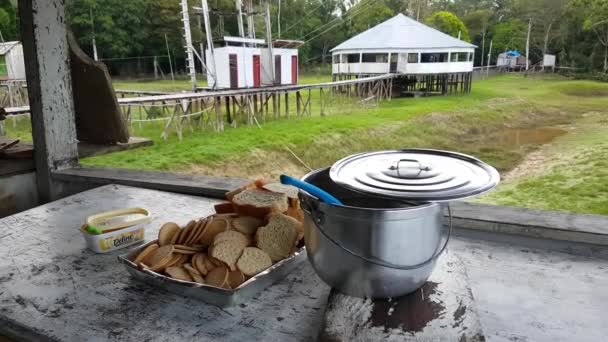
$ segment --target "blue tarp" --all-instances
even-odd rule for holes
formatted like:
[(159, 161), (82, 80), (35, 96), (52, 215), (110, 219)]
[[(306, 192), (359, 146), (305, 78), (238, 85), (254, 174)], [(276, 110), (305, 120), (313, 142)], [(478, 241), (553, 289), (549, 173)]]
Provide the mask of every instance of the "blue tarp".
[(520, 57), (521, 55), (518, 51), (514, 50), (511, 50), (506, 52), (505, 53), (510, 56)]

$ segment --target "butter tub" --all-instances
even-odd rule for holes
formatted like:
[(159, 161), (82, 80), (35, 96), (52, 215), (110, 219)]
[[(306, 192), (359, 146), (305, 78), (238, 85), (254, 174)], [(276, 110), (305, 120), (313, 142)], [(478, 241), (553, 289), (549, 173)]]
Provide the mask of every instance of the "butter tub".
[[(87, 217), (86, 222), (80, 229), (84, 237), (87, 247), (97, 253), (106, 253), (133, 245), (144, 241), (146, 225), (151, 221), (151, 216), (149, 211), (145, 209), (136, 207), (105, 212), (100, 213)], [(94, 227), (102, 233), (100, 234), (92, 234), (87, 229), (88, 225)]]

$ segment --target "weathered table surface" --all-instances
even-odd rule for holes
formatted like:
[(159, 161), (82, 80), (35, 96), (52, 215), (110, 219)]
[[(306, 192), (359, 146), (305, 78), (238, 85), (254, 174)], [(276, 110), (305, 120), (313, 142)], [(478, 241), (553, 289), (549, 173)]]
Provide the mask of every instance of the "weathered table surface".
[[(156, 216), (147, 239), (153, 239), (158, 225), (165, 221), (174, 220), (181, 224), (194, 217), (208, 215), (212, 210), (213, 200), (150, 190), (110, 185), (86, 192), (0, 220), (0, 334), (18, 335), (35, 340), (65, 340), (69, 341), (96, 340), (250, 340), (271, 341), (314, 340), (319, 334), (330, 289), (318, 279), (307, 263), (243, 307), (221, 309), (152, 288), (132, 280), (113, 255), (97, 255), (85, 249), (84, 242), (77, 229), (88, 214), (130, 205), (148, 207)], [(493, 242), (455, 237), (448, 247), (464, 264), (483, 333), (488, 341), (603, 341), (608, 334), (605, 311), (608, 306), (608, 270), (605, 247), (589, 245), (590, 256), (580, 256), (548, 250), (551, 244), (528, 243), (516, 239)]]
[(306, 340), (316, 339), (330, 289), (318, 279), (308, 264), (304, 263), (284, 280), (267, 289), (258, 297), (246, 304), (228, 309), (222, 309), (155, 289), (131, 279), (122, 265), (117, 262), (116, 253), (109, 255), (95, 254), (85, 248), (84, 241), (78, 229), (86, 216), (101, 211), (124, 207), (142, 206), (149, 209), (156, 217), (146, 235), (147, 240), (154, 239), (159, 224), (171, 220), (182, 224), (193, 218), (211, 214), (216, 200), (122, 186), (109, 185), (76, 195), (0, 220), (0, 335), (5, 334), (38, 340), (64, 340), (68, 341), (107, 340), (165, 341), (172, 340), (248, 340), (271, 341)]

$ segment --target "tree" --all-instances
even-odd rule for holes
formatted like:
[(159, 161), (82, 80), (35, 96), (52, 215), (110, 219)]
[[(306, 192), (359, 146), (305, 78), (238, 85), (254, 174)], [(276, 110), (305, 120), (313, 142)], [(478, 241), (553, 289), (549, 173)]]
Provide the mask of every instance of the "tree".
[(354, 31), (358, 33), (367, 30), (367, 29), (380, 23), (391, 17), (395, 14), (386, 4), (383, 0), (361, 0), (347, 12), (346, 15), (351, 22), (351, 26)]
[(492, 30), (492, 35), (494, 50), (501, 52), (509, 50), (516, 50), (520, 51), (524, 50), (526, 35), (528, 24), (518, 19), (513, 19), (506, 22), (500, 23), (494, 26)]
[(17, 19), (16, 8), (10, 0), (0, 0), (0, 30), (5, 41), (19, 40), (19, 36), (17, 26), (18, 24)]
[(586, 20), (584, 21), (583, 28), (588, 31), (593, 31), (597, 36), (598, 41), (604, 48), (604, 58), (603, 69), (604, 73), (608, 73), (608, 1), (602, 0), (573, 0), (573, 6), (583, 6), (586, 10)]
[(485, 41), (487, 32), (489, 27), (492, 14), (491, 10), (487, 9), (480, 9), (472, 12), (465, 17), (464, 21), (469, 31), (471, 37), (481, 36), (481, 52), (480, 56), (481, 58), (480, 65), (484, 66), (485, 45)]
[(440, 11), (435, 13), (424, 21), (429, 25), (433, 27), (440, 31), (441, 31), (454, 37), (458, 37), (459, 33), (461, 40), (469, 42), (471, 41), (469, 36), (467, 27), (464, 24), (457, 16), (450, 12), (444, 11)]
[(100, 55), (110, 57), (128, 57), (141, 55), (145, 46), (147, 35), (145, 29), (148, 18), (146, 14), (146, 0), (131, 0), (127, 1), (117, 0), (84, 0), (80, 1), (70, 1), (67, 8), (69, 21), (72, 29), (81, 45), (88, 51), (92, 40), (92, 26), (90, 14), (92, 10), (95, 26), (96, 40)]

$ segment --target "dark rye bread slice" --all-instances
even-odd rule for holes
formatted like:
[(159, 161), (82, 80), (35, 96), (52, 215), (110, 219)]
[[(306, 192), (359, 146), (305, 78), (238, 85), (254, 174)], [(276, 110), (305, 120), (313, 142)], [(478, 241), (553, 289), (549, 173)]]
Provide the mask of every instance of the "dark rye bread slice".
[(256, 189), (248, 189), (236, 194), (232, 199), (236, 211), (239, 215), (256, 217), (262, 219), (272, 213), (280, 213), (285, 212), (289, 208), (287, 196), (283, 193), (278, 193)]

